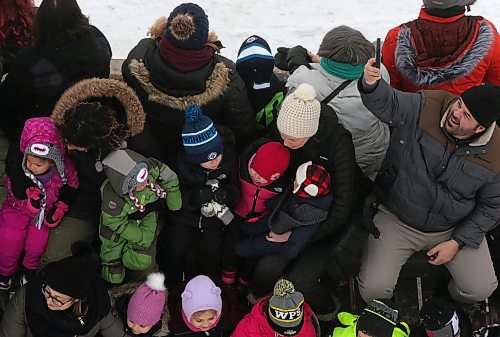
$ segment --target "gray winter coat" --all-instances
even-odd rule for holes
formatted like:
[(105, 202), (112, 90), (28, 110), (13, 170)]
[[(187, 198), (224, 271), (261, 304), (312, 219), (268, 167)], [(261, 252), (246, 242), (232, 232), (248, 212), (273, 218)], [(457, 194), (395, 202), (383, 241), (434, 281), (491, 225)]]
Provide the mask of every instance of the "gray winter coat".
[[(335, 111), (340, 122), (352, 135), (352, 139), (355, 150), (356, 161), (367, 177), (378, 170), (383, 160), (389, 144), (390, 135), (388, 126), (383, 123), (376, 117), (366, 109), (361, 100), (356, 81), (353, 81), (334, 98), (328, 103)], [(313, 86), (316, 91), (316, 99), (321, 101), (335, 90), (345, 80), (329, 74), (317, 63), (311, 63), (311, 70), (304, 66), (299, 67), (287, 80), (287, 87), (292, 90), (302, 83), (307, 83)], [(382, 65), (382, 75), (385, 80), (389, 82), (389, 76), (387, 70)]]
[(444, 133), (443, 126), (450, 107), (458, 97), (445, 91), (421, 91), (417, 93), (404, 93), (390, 87), (385, 81), (381, 80), (372, 92), (363, 92), (361, 79), (358, 84), (363, 102), (369, 110), (384, 122), (394, 127), (388, 151), (376, 181), (376, 191), (378, 196), (389, 209), (408, 225), (423, 232), (441, 232), (454, 227), (453, 238), (471, 247), (477, 248), (484, 238), (486, 233), (493, 228), (500, 218), (500, 130), (494, 123), (479, 137), (470, 141), (455, 141)]

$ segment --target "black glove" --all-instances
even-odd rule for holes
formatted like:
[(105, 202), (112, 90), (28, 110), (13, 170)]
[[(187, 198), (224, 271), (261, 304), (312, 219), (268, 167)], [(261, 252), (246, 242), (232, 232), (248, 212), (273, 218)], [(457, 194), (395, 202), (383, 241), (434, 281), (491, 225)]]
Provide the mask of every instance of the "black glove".
[(213, 199), (213, 195), (212, 188), (209, 186), (202, 188), (198, 190), (193, 191), (191, 197), (191, 202), (196, 205), (201, 205), (210, 201)]
[(144, 218), (148, 213), (153, 212), (160, 212), (166, 209), (166, 205), (165, 200), (166, 199), (158, 198), (158, 200), (152, 203), (145, 204), (145, 208), (144, 212), (137, 211), (133, 213), (129, 214), (129, 219), (132, 220), (140, 220)]
[(276, 55), (275, 53), (275, 66), (279, 69), (285, 71), (289, 71), (287, 58), (289, 49), (291, 48), (282, 47), (278, 47)]
[(25, 173), (21, 171), (20, 173), (16, 172), (15, 174), (11, 174), (10, 176), (11, 180), (11, 189), (13, 194), (17, 199), (21, 200), (25, 200), (27, 197), (26, 190), (32, 187), (37, 187), (37, 185), (27, 177), (23, 174)]
[(310, 67), (309, 63), (312, 62), (312, 61), (307, 54), (307, 49), (299, 45), (290, 49), (287, 54), (287, 60), (288, 68), (291, 75), (297, 68), (298, 68), (303, 65), (304, 65), (310, 69)]
[(60, 188), (59, 193), (58, 200), (63, 202), (68, 205), (71, 205), (76, 195), (77, 191), (77, 189), (66, 184)]
[(214, 192), (214, 199), (217, 203), (222, 204), (227, 204), (229, 200), (228, 200), (230, 197), (230, 193), (227, 189), (223, 188), (220, 188)]

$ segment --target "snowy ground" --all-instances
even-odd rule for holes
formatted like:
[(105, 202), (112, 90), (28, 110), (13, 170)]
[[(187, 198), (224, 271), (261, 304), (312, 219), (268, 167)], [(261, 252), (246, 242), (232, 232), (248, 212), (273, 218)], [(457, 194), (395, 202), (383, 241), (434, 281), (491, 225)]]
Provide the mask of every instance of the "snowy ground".
[[(226, 48), (221, 53), (234, 60), (240, 45), (247, 36), (257, 34), (266, 39), (273, 50), (280, 46), (290, 46), (301, 44), (312, 51), (316, 51), (325, 33), (335, 26), (344, 24), (360, 30), (369, 40), (374, 40), (378, 37), (384, 38), (387, 31), (396, 25), (416, 18), (422, 1), (418, 0), (352, 0), (348, 1), (328, 0), (273, 0), (269, 1), (255, 0), (201, 0), (195, 2), (205, 9), (209, 19), (211, 31), (215, 31)], [(159, 17), (168, 15), (181, 1), (93, 0), (78, 0), (83, 12), (90, 17), (91, 23), (103, 31), (111, 43), (114, 58), (125, 58), (130, 50), (141, 38), (145, 37), (149, 26)], [(494, 23), (500, 30), (500, 8), (498, 0), (479, 0), (471, 9), (470, 15), (482, 15)], [(42, 0), (36, 0), (38, 5)]]

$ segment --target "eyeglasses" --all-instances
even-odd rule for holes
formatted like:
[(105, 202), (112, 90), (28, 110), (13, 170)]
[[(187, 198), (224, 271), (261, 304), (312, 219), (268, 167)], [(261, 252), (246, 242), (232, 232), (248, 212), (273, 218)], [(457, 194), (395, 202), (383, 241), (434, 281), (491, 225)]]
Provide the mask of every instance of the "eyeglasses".
[(62, 301), (56, 297), (54, 297), (51, 293), (49, 289), (47, 289), (48, 285), (49, 284), (44, 284), (42, 287), (42, 293), (46, 299), (49, 299), (50, 297), (51, 302), (58, 307), (61, 307), (73, 301), (75, 300), (72, 298), (66, 301)]

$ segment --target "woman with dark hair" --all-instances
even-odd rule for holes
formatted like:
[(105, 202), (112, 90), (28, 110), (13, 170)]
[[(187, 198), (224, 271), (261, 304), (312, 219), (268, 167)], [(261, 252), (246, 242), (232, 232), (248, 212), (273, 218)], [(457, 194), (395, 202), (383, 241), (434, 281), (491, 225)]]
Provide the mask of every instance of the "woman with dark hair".
[(117, 316), (110, 313), (111, 305), (110, 298), (105, 285), (99, 276), (98, 269), (99, 265), (98, 260), (89, 254), (83, 254), (79, 256), (71, 256), (48, 265), (30, 282), (18, 290), (14, 297), (7, 304), (0, 326), (0, 337), (17, 337), (50, 336), (56, 337), (71, 336), (94, 337), (100, 332), (100, 336), (107, 337), (122, 336), (124, 332), (122, 324)]
[(44, 0), (41, 4), (33, 25), (33, 33), (34, 45), (20, 50), (10, 68), (9, 73), (0, 87), (0, 100), (2, 104), (2, 128), (9, 137), (14, 138), (20, 132), (25, 120), (32, 117), (49, 116), (57, 100), (68, 87), (82, 79), (95, 77), (104, 78), (109, 77), (109, 65), (111, 57), (111, 48), (105, 36), (96, 28), (90, 25), (87, 17), (82, 14), (76, 0)]
[(2, 2), (2, 11), (0, 15), (0, 76), (8, 72), (11, 64), (18, 50), (30, 44), (32, 39), (32, 32), (33, 18), (36, 13), (36, 8), (34, 5), (33, 0), (6, 0)]

